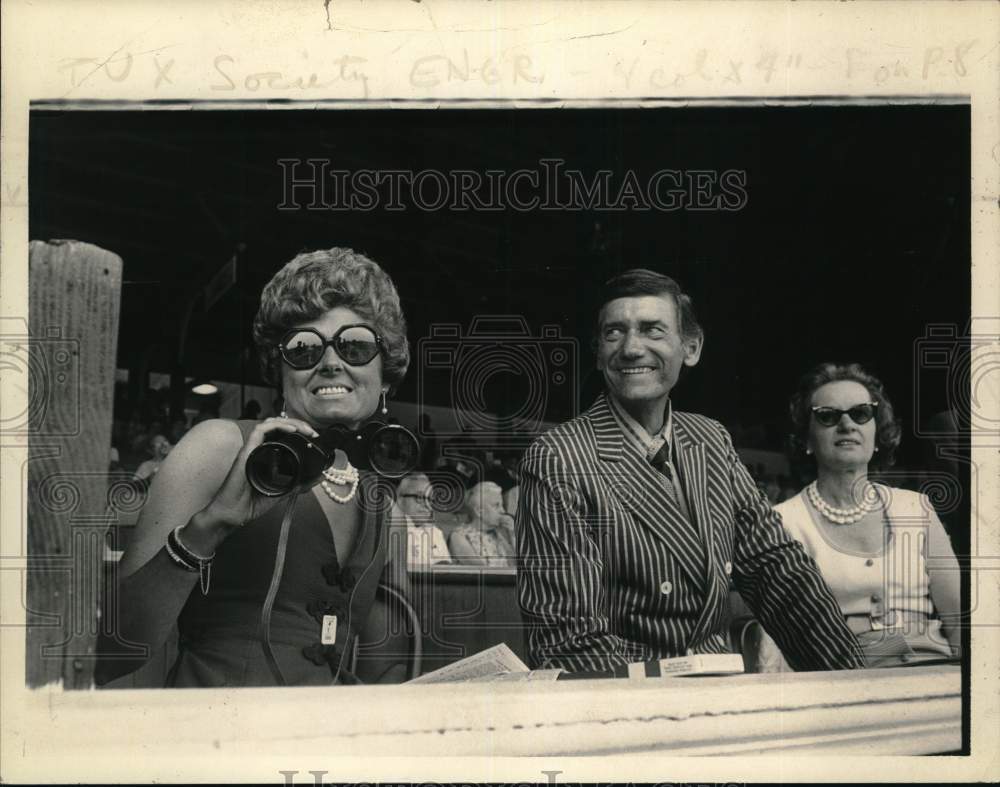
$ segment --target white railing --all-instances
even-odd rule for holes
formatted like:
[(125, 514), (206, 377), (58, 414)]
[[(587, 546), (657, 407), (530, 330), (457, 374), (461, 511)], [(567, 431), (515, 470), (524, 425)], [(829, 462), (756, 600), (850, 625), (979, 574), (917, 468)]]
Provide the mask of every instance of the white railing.
[[(340, 756), (556, 756), (655, 753), (670, 755), (818, 754), (901, 755), (950, 752), (960, 748), (961, 716), (960, 674), (957, 665), (861, 671), (640, 680), (575, 680), (544, 684), (447, 684), (443, 685), (266, 689), (33, 693), (46, 708), (47, 732), (24, 741), (26, 757), (88, 758), (96, 751), (119, 754), (118, 765), (127, 769), (128, 758), (141, 752), (143, 779), (172, 772), (179, 762), (203, 761), (219, 753), (252, 759), (279, 750), (288, 763)], [(96, 713), (128, 723), (98, 726), (90, 722)]]

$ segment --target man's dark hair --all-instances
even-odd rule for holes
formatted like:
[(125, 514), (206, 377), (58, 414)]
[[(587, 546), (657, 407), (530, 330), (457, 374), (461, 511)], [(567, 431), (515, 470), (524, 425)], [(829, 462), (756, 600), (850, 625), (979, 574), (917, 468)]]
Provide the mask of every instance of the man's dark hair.
[(686, 340), (703, 339), (703, 331), (697, 319), (691, 298), (683, 292), (679, 284), (673, 279), (663, 274), (646, 269), (630, 269), (615, 276), (607, 281), (604, 288), (604, 297), (598, 310), (595, 337), (600, 335), (600, 319), (604, 306), (612, 300), (626, 297), (659, 296), (669, 295), (674, 301), (678, 316), (679, 328), (682, 338)]

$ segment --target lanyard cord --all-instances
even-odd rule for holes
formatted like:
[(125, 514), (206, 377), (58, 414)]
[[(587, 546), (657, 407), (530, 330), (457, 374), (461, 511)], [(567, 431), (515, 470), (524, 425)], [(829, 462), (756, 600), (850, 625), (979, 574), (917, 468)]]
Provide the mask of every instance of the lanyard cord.
[(278, 685), (285, 686), (287, 682), (273, 653), (270, 640), (270, 618), (282, 577), (284, 568), (290, 525), (298, 496), (297, 493), (290, 496), (282, 519), (271, 582), (262, 608), (259, 635), (263, 647), (265, 658), (276, 680)]
[[(383, 523), (379, 517), (375, 516), (374, 523), (370, 520), (373, 515), (363, 508), (362, 513), (361, 532), (357, 538), (363, 541), (370, 527), (374, 524), (375, 530), (374, 543), (372, 549), (372, 557), (362, 572), (357, 582), (350, 592), (347, 605), (347, 613), (346, 628), (349, 633), (351, 628), (354, 594), (356, 590), (364, 581), (366, 576), (378, 557), (383, 529)], [(333, 682), (337, 683), (342, 673), (347, 672), (351, 674), (352, 682), (360, 682), (353, 674), (356, 669), (358, 638), (356, 633), (353, 638), (348, 639), (349, 646), (345, 647), (338, 662)], [(351, 670), (345, 669), (344, 664), (349, 653), (352, 654)], [(375, 504), (376, 511), (379, 505)]]

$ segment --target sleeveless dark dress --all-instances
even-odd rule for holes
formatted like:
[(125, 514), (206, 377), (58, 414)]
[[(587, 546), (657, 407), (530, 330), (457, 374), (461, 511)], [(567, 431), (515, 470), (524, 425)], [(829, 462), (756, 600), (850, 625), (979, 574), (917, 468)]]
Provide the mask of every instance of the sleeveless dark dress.
[[(345, 517), (358, 517), (359, 524), (351, 555), (338, 557), (330, 527), (322, 507), (311, 492), (299, 493), (290, 527), (283, 573), (270, 618), (270, 648), (286, 685), (328, 685), (338, 681), (342, 670), (350, 668), (348, 661), (356, 635), (368, 617), (387, 556), (388, 501), (374, 474), (362, 472), (357, 495), (341, 508)], [(218, 549), (212, 568), (210, 592), (204, 596), (196, 584), (178, 619), (179, 654), (166, 683), (172, 687), (264, 686), (281, 684), (265, 654), (261, 614), (272, 576), (286, 502), (282, 500), (263, 515), (230, 534)], [(324, 646), (321, 641), (323, 616), (336, 615), (336, 643)], [(257, 422), (239, 421), (244, 440)]]

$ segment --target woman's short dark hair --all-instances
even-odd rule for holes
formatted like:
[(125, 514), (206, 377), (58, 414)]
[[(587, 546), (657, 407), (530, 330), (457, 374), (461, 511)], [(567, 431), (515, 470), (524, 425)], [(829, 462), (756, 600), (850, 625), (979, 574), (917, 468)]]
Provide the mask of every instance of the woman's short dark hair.
[(276, 352), (277, 346), (286, 333), (297, 325), (317, 319), (332, 308), (347, 307), (369, 322), (386, 343), (383, 358), (383, 379), (393, 390), (401, 382), (407, 370), (410, 358), (405, 322), (398, 293), (389, 275), (374, 261), (350, 249), (334, 248), (299, 254), (274, 275), (262, 292), (260, 305), (254, 321), (253, 334), (265, 376), (276, 385), (280, 383), (280, 358)]
[(894, 462), (895, 452), (900, 443), (902, 430), (895, 417), (892, 405), (884, 390), (883, 383), (857, 363), (841, 364), (826, 362), (816, 366), (801, 377), (796, 391), (789, 402), (789, 414), (792, 426), (790, 437), (790, 457), (800, 475), (814, 478), (816, 474), (816, 465), (814, 457), (806, 453), (807, 441), (811, 417), (812, 397), (816, 390), (829, 383), (840, 381), (852, 381), (860, 384), (866, 388), (872, 400), (878, 403), (875, 419), (876, 428), (875, 443), (878, 450), (871, 459), (875, 469), (890, 467)]
[(703, 331), (696, 317), (692, 300), (681, 288), (675, 280), (663, 274), (646, 269), (630, 269), (617, 275), (606, 282), (602, 302), (598, 312), (595, 338), (600, 336), (600, 320), (604, 305), (617, 298), (668, 295), (673, 299), (678, 315), (679, 328), (682, 338), (686, 340), (699, 340), (703, 338)]

